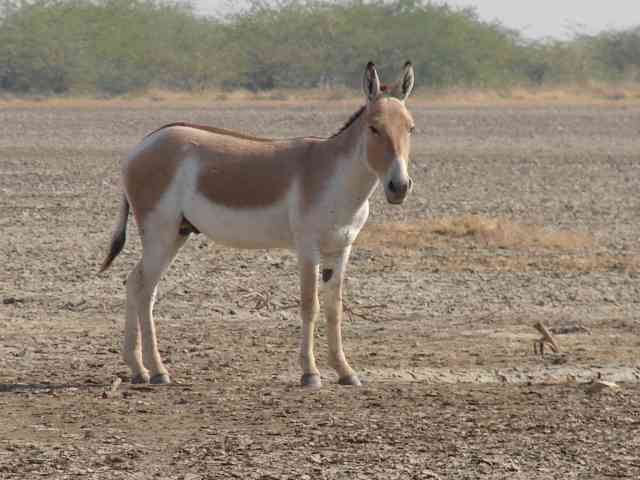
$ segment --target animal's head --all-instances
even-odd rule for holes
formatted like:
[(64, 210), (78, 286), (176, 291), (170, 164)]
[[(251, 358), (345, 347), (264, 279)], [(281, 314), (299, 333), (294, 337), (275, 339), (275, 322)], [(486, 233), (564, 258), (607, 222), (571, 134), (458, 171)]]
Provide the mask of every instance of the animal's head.
[(383, 184), (387, 200), (393, 204), (402, 204), (412, 188), (413, 182), (407, 173), (410, 154), (410, 138), (415, 128), (413, 118), (404, 103), (414, 87), (414, 71), (410, 62), (406, 62), (399, 80), (391, 85), (381, 85), (374, 63), (368, 62), (363, 77), (363, 88), (367, 101), (365, 116), (367, 141), (367, 164)]

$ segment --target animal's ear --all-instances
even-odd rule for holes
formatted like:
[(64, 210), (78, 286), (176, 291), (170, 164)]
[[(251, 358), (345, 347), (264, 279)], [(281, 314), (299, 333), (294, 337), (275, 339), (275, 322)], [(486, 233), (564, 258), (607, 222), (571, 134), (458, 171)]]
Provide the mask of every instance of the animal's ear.
[(415, 76), (413, 67), (410, 61), (407, 61), (404, 66), (402, 73), (399, 80), (395, 83), (391, 89), (390, 95), (404, 102), (408, 97), (411, 93), (413, 89), (415, 80)]
[(373, 62), (369, 62), (366, 67), (364, 72), (362, 86), (363, 84), (363, 91), (369, 102), (374, 101), (380, 94), (381, 90), (379, 77), (376, 70), (375, 66)]

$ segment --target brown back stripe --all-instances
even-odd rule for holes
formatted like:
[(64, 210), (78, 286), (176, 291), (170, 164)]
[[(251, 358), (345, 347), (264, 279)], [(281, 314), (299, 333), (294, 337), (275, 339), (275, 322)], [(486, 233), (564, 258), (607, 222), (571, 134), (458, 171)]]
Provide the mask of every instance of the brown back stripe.
[(278, 140), (253, 136), (225, 129), (199, 124), (184, 122), (172, 122), (174, 123), (167, 124), (160, 127), (147, 134), (144, 138), (146, 138), (161, 130), (175, 126), (192, 128), (213, 133), (230, 136), (238, 138), (250, 140), (258, 142), (273, 142)]
[[(312, 136), (285, 138), (272, 138), (258, 137), (234, 131), (216, 127), (209, 126), (201, 124), (197, 124), (186, 122), (174, 122), (162, 126), (152, 131), (142, 138), (146, 138), (164, 129), (176, 126), (186, 127), (209, 132), (258, 142), (267, 143), (283, 142), (301, 139), (312, 139), (323, 140), (327, 137)], [(347, 125), (343, 129), (349, 126)]]

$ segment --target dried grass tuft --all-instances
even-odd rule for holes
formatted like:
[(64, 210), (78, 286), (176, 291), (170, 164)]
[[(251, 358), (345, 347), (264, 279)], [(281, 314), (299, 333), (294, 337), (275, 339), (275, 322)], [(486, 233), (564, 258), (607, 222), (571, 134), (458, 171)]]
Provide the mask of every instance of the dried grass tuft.
[(417, 248), (436, 245), (444, 238), (466, 238), (490, 247), (515, 249), (538, 248), (564, 250), (577, 250), (592, 247), (593, 239), (587, 234), (565, 230), (557, 230), (529, 224), (519, 224), (506, 219), (491, 218), (480, 215), (464, 215), (457, 217), (448, 217), (409, 224), (403, 223), (394, 223), (370, 225), (360, 234), (359, 244), (371, 247), (402, 248)]

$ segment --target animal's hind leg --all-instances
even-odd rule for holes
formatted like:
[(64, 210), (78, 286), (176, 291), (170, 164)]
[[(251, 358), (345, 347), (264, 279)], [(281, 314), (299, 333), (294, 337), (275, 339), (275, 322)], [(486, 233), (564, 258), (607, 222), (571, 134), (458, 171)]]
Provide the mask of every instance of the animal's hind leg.
[(140, 328), (138, 316), (137, 299), (140, 286), (140, 275), (142, 263), (141, 260), (135, 267), (128, 277), (126, 287), (127, 291), (126, 306), (126, 313), (123, 356), (125, 362), (131, 370), (132, 374), (131, 382), (135, 384), (144, 383), (148, 383), (150, 378), (148, 372), (144, 366), (142, 359), (142, 353), (140, 339)]
[(167, 231), (166, 226), (161, 231), (145, 230), (145, 237), (143, 241), (143, 256), (140, 266), (138, 299), (136, 303), (142, 340), (142, 356), (144, 364), (150, 373), (150, 382), (156, 384), (169, 384), (170, 380), (167, 370), (164, 366), (158, 350), (156, 331), (153, 316), (153, 307), (155, 300), (157, 285), (162, 275), (170, 264), (180, 248), (185, 242), (187, 237), (178, 233), (178, 227), (176, 223), (176, 228)]

